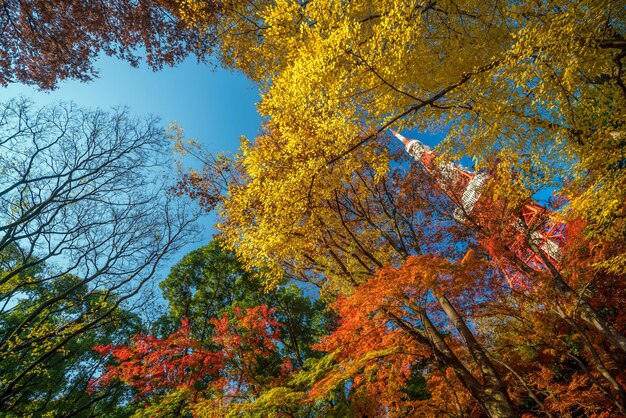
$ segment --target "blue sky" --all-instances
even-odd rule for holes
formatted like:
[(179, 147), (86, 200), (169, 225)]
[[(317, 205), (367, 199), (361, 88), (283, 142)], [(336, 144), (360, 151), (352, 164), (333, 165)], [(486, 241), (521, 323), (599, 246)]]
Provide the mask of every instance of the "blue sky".
[(241, 134), (253, 138), (259, 130), (260, 119), (255, 110), (255, 104), (259, 99), (258, 90), (242, 75), (220, 69), (214, 70), (191, 59), (173, 68), (168, 67), (158, 72), (153, 72), (144, 65), (133, 69), (128, 63), (109, 57), (103, 57), (97, 62), (100, 77), (91, 82), (63, 81), (54, 92), (40, 92), (36, 88), (17, 84), (10, 85), (6, 88), (0, 87), (0, 102), (21, 95), (32, 99), (38, 104), (45, 104), (57, 101), (72, 101), (83, 107), (107, 109), (111, 107), (127, 105), (135, 116), (151, 114), (162, 118), (164, 126), (175, 120), (183, 126), (188, 137), (196, 138), (212, 152), (237, 150)]
[[(0, 103), (19, 96), (30, 98), (39, 106), (60, 101), (73, 102), (82, 107), (107, 109), (119, 106), (128, 106), (134, 116), (154, 115), (160, 117), (164, 127), (176, 120), (184, 129), (187, 137), (197, 139), (206, 150), (213, 152), (235, 152), (239, 145), (239, 138), (243, 135), (253, 139), (260, 129), (260, 118), (256, 112), (255, 104), (260, 100), (257, 88), (240, 74), (199, 64), (192, 58), (175, 67), (168, 67), (155, 73), (144, 65), (134, 69), (128, 63), (109, 57), (103, 57), (98, 61), (99, 77), (91, 82), (63, 81), (53, 92), (41, 92), (37, 88), (13, 83), (6, 88), (0, 87)], [(208, 217), (201, 222), (203, 233), (200, 241), (195, 246), (188, 246), (179, 254), (174, 254), (171, 261), (164, 266), (166, 270), (189, 251), (208, 242), (213, 234), (214, 217)]]

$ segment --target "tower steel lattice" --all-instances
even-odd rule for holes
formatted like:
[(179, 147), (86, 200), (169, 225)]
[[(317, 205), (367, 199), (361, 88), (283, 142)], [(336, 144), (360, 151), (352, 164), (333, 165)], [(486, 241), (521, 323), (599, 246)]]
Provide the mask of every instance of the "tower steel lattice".
[(453, 201), (456, 206), (453, 216), (458, 221), (465, 224), (478, 231), (481, 243), (488, 249), (491, 255), (501, 268), (511, 288), (528, 288), (533, 286), (522, 272), (522, 269), (543, 270), (553, 267), (558, 269), (564, 240), (564, 223), (557, 220), (549, 210), (531, 201), (525, 203), (517, 213), (509, 216), (500, 223), (504, 225), (496, 238), (497, 245), (491, 244), (495, 236), (485, 231), (488, 221), (495, 214), (504, 213), (497, 200), (489, 200), (484, 197), (484, 192), (493, 176), (487, 172), (474, 173), (452, 162), (440, 161), (437, 155), (430, 147), (415, 139), (408, 139), (392, 130), (395, 137), (402, 141), (408, 154), (423, 166), (424, 170), (435, 179), (435, 184)]

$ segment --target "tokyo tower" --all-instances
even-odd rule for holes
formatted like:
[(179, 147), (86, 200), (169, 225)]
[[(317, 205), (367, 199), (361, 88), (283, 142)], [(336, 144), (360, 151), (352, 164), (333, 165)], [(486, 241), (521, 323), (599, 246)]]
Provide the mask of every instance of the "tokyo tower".
[(485, 232), (488, 219), (492, 218), (494, 213), (504, 213), (501, 207), (506, 203), (487, 199), (483, 196), (492, 175), (487, 172), (473, 173), (454, 163), (440, 161), (430, 147), (415, 139), (408, 139), (392, 130), (393, 135), (404, 143), (406, 152), (422, 165), (425, 171), (434, 178), (436, 184), (455, 204), (454, 218), (478, 232), (481, 242), (489, 251), (494, 260), (498, 263), (512, 288), (527, 288), (531, 286), (525, 279), (520, 269), (538, 271), (553, 267), (558, 269), (560, 257), (560, 249), (564, 243), (564, 223), (556, 220), (550, 211), (531, 201), (525, 203), (517, 213), (504, 219), (503, 226), (497, 236), (500, 241), (498, 247), (506, 251), (497, 251), (488, 242), (494, 235)]

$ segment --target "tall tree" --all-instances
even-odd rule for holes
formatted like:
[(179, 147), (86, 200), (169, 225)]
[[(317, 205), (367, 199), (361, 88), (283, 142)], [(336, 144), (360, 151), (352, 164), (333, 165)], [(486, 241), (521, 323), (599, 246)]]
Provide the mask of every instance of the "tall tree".
[[(264, 193), (277, 193), (290, 200), (291, 194), (265, 188), (274, 181), (282, 181), (278, 168), (289, 174), (292, 165), (260, 156), (279, 155), (280, 140), (270, 134), (245, 151), (264, 163), (259, 170), (246, 175), (246, 161), (238, 160), (228, 169), (216, 159), (204, 159), (213, 165), (187, 178), (188, 191), (197, 195), (225, 196), (222, 229), (238, 250), (251, 249), (256, 244), (241, 237), (265, 238), (261, 244), (273, 255), (270, 259), (249, 251), (248, 265), (265, 265), (266, 272), (285, 271), (290, 276), (320, 286), (324, 297), (331, 300), (339, 292), (350, 296), (349, 302), (335, 305), (344, 321), (327, 346), (328, 358), (294, 380), (301, 382), (280, 393), (296, 397), (308, 392), (311, 400), (329, 400), (343, 384), (354, 413), (394, 409), (399, 415), (411, 410), (434, 414), (445, 398), (453, 408), (445, 411), (462, 415), (478, 405), (492, 416), (516, 415), (516, 410), (555, 414), (584, 409), (591, 412), (606, 409), (621, 410), (622, 374), (616, 366), (625, 360), (618, 350), (573, 312), (562, 308), (572, 304), (550, 285), (552, 272), (520, 272), (538, 287), (533, 290), (511, 288), (468, 226), (473, 223), (457, 224), (454, 218), (454, 203), (442, 193), (435, 177), (411, 163), (399, 149), (387, 155), (385, 146), (378, 149), (382, 160), (391, 161), (389, 175), (380, 179), (375, 168), (362, 161), (354, 170), (347, 185), (338, 185), (329, 197), (321, 200), (318, 188), (310, 187), (304, 214), (297, 222), (278, 217), (277, 205), (264, 201)], [(421, 375), (410, 368), (426, 360), (422, 368), (431, 396), (423, 402), (410, 402), (405, 398), (389, 398), (391, 403), (359, 403), (359, 399), (388, 399), (377, 391), (389, 384), (401, 387), (410, 376)], [(570, 397), (570, 401), (554, 402), (547, 393), (565, 393), (564, 385), (583, 394), (585, 385), (591, 385), (595, 398)], [(511, 219), (495, 205), (490, 218), (506, 227)], [(236, 178), (229, 189), (220, 191), (219, 181), (233, 174)], [(552, 367), (563, 372), (563, 381), (554, 380), (544, 373)], [(534, 329), (539, 324), (554, 324), (542, 331), (539, 344)], [(521, 357), (511, 349), (511, 343), (533, 354)], [(574, 274), (579, 268), (563, 259), (563, 267)], [(572, 236), (572, 250), (583, 243)], [(391, 367), (398, 371), (397, 376), (384, 373)], [(263, 398), (257, 402), (271, 404), (271, 399)], [(563, 357), (545, 356), (558, 351)], [(222, 169), (224, 176), (210, 177)], [(399, 270), (388, 270), (389, 263)], [(607, 283), (618, 283), (617, 276)], [(604, 307), (616, 306), (613, 300)], [(563, 337), (571, 343), (560, 344)], [(333, 175), (321, 171), (318, 176)]]
[[(214, 240), (208, 245), (190, 253), (172, 268), (171, 272), (161, 285), (170, 309), (155, 331), (163, 336), (136, 335), (129, 344), (96, 348), (101, 354), (110, 355), (115, 362), (108, 372), (94, 382), (94, 389), (105, 388), (119, 381), (138, 390), (138, 399), (146, 404), (145, 415), (188, 411), (209, 416), (253, 410), (255, 401), (281, 384), (293, 369), (301, 368), (305, 362), (320, 356), (311, 346), (326, 329), (331, 319), (323, 312), (324, 304), (308, 299), (297, 286), (284, 284), (268, 293), (255, 275), (244, 270), (232, 252), (222, 248), (220, 240)], [(306, 410), (306, 404), (296, 403), (282, 406), (299, 411)]]
[[(90, 380), (104, 372), (104, 362), (90, 349), (95, 345), (102, 345), (126, 341), (139, 330), (141, 324), (137, 315), (118, 307), (96, 326), (84, 330), (75, 337), (68, 340), (55, 350), (50, 348), (60, 343), (68, 336), (68, 329), (76, 324), (68, 324), (67, 317), (81, 317), (88, 321), (95, 312), (102, 311), (102, 297), (96, 292), (90, 292), (87, 285), (82, 285), (69, 296), (49, 305), (42, 317), (33, 322), (25, 339), (12, 345), (13, 355), (5, 356), (0, 364), (3, 386), (16, 380), (20, 375), (25, 374), (19, 381), (16, 399), (5, 403), (4, 413), (8, 418), (28, 415), (43, 416), (50, 415), (62, 417), (96, 415), (106, 412), (115, 412), (130, 396), (128, 389), (119, 385), (113, 386), (94, 397), (88, 395), (86, 389)], [(50, 281), (44, 281), (23, 290), (17, 299), (13, 308), (4, 312), (0, 319), (0, 331), (4, 334), (18, 327), (33, 311), (80, 281), (78, 277), (66, 275)], [(23, 372), (46, 352), (50, 353), (27, 373)], [(114, 304), (117, 300), (117, 296), (112, 295), (110, 299)]]
[[(272, 123), (277, 156), (267, 154), (263, 158), (279, 158), (293, 167), (288, 176), (277, 177), (275, 190), (290, 190), (294, 199), (287, 200), (268, 194), (266, 198), (281, 206), (284, 218), (294, 219), (304, 210), (293, 202), (307, 202), (311, 183), (328, 195), (336, 183), (319, 174), (332, 169), (333, 177), (341, 182), (357, 163), (353, 154), (357, 147), (367, 147), (385, 128), (392, 126), (431, 131), (446, 128), (445, 148), (473, 157), (483, 168), (496, 152), (503, 171), (514, 168), (519, 175), (498, 185), (500, 195), (524, 199), (545, 187), (557, 187), (569, 200), (568, 213), (587, 222), (588, 233), (609, 243), (624, 237), (624, 158), (624, 110), (626, 94), (622, 68), (626, 53), (626, 15), (620, 1), (490, 2), (468, 0), (463, 2), (361, 1), (345, 3), (324, 0), (306, 1), (227, 1), (218, 19), (197, 11), (188, 21), (204, 33), (220, 32), (220, 48), (223, 63), (241, 70), (260, 84), (263, 94), (258, 111)], [(624, 252), (616, 252), (600, 267), (623, 271)], [(388, 169), (372, 151), (366, 159), (382, 173)]]
[[(263, 96), (258, 108), (266, 120), (264, 135), (244, 145), (232, 171), (237, 179), (220, 192), (223, 169), (214, 159), (202, 175), (189, 176), (188, 190), (200, 197), (224, 197), (222, 231), (249, 268), (264, 268), (269, 283), (287, 273), (321, 285), (330, 298), (339, 291), (357, 294), (388, 264), (397, 269), (415, 255), (430, 252), (452, 264), (463, 258), (458, 252), (476, 244), (453, 227), (445, 199), (423, 199), (430, 192), (419, 186), (438, 188), (433, 182), (412, 183), (401, 172), (402, 161), (386, 152), (383, 131), (392, 126), (425, 130), (448, 129), (443, 149), (474, 157), (478, 168), (493, 165), (497, 180), (490, 191), (493, 212), (503, 211), (498, 230), (506, 230), (516, 212), (533, 194), (549, 187), (568, 200), (565, 213), (570, 224), (584, 224), (583, 232), (568, 244), (559, 266), (546, 261), (546, 272), (536, 272), (522, 261), (510, 257), (522, 274), (540, 289), (528, 293), (505, 287), (502, 298), (494, 297), (503, 287), (487, 280), (498, 276), (497, 269), (488, 269), (479, 288), (459, 290), (451, 280), (410, 297), (405, 303), (421, 307), (421, 294), (443, 318), (429, 335), (441, 341), (423, 341), (417, 345), (445, 349), (448, 326), (457, 337), (446, 364), (488, 415), (515, 414), (529, 398), (544, 414), (624, 408), (624, 375), (619, 365), (624, 363), (624, 330), (605, 289), (597, 299), (589, 289), (603, 289), (602, 279), (613, 285), (624, 281), (624, 124), (626, 97), (622, 68), (625, 55), (625, 10), (619, 1), (496, 2), (430, 2), (376, 1), (340, 2), (317, 0), (309, 1), (229, 1), (217, 21), (196, 12), (188, 21), (202, 31), (219, 31), (222, 62), (239, 69), (261, 85)], [(555, 324), (542, 332), (541, 349), (517, 370), (506, 357), (506, 343), (495, 350), (490, 339), (501, 341), (496, 324), (504, 322), (520, 333), (526, 349), (535, 341), (527, 330), (540, 323)], [(602, 396), (595, 404), (587, 399), (552, 404), (552, 393), (564, 393), (563, 384), (577, 391), (586, 384)], [(471, 291), (480, 289), (484, 312), (471, 310)], [(541, 257), (541, 250), (530, 238), (523, 245)], [(518, 399), (507, 398), (513, 387), (525, 389)], [(460, 360), (479, 385), (475, 385), (455, 360)], [(570, 358), (543, 356), (552, 349)], [(413, 323), (422, 332), (426, 324), (424, 318)], [(523, 371), (531, 371), (532, 379), (526, 379)], [(476, 246), (484, 262), (488, 257)], [(565, 337), (570, 344), (556, 344)], [(560, 371), (549, 377), (551, 367)], [(585, 256), (576, 258), (574, 248)]]
[[(509, 200), (510, 207), (519, 207), (537, 191), (550, 187), (569, 200), (567, 211), (571, 220), (582, 219), (595, 245), (611, 248), (602, 260), (596, 260), (578, 289), (574, 288), (554, 269), (551, 280), (570, 306), (578, 300), (578, 291), (598, 279), (592, 268), (623, 274), (624, 247), (618, 244), (626, 234), (624, 218), (624, 140), (623, 119), (626, 96), (621, 68), (625, 57), (624, 28), (626, 17), (619, 2), (583, 3), (565, 0), (555, 3), (463, 2), (423, 3), (386, 1), (343, 4), (322, 0), (309, 2), (231, 1), (217, 20), (198, 12), (188, 21), (202, 32), (221, 30), (220, 44), (223, 62), (242, 70), (261, 85), (263, 96), (258, 109), (268, 119), (267, 134), (244, 148), (243, 172), (250, 180), (246, 199), (252, 206), (273, 208), (259, 221), (276, 234), (288, 233), (308, 222), (313, 199), (329, 199), (338, 185), (350, 183), (351, 172), (364, 161), (382, 176), (389, 168), (374, 142), (386, 127), (398, 126), (432, 130), (445, 126), (450, 130), (444, 146), (475, 158), (480, 168), (498, 156), (500, 179), (494, 186), (494, 193)], [(280, 240), (266, 241), (266, 228), (242, 228), (238, 250), (242, 258), (280, 258)], [(583, 299), (578, 315), (624, 351), (626, 338)]]
[(122, 305), (128, 310), (131, 304), (140, 306), (142, 302), (137, 297), (143, 284), (150, 280), (165, 257), (188, 241), (195, 216), (182, 201), (176, 203), (167, 191), (168, 185), (156, 177), (165, 162), (160, 154), (165, 144), (164, 133), (155, 120), (133, 120), (123, 110), (111, 113), (83, 110), (71, 105), (55, 105), (36, 110), (28, 101), (12, 101), (1, 106), (0, 117), (0, 253), (4, 261), (0, 279), (0, 313), (5, 321), (0, 332), (0, 367), (12, 373), (4, 373), (0, 388), (0, 402), (4, 410), (17, 410), (33, 401), (32, 385), (52, 361), (71, 347), (82, 346), (85, 338), (114, 323)]
[(312, 355), (310, 346), (318, 337), (326, 332), (325, 327), (331, 319), (325, 315), (323, 302), (313, 297), (308, 297), (294, 284), (282, 280), (278, 287), (269, 291), (264, 285), (256, 272), (249, 272), (245, 270), (233, 251), (224, 248), (224, 242), (220, 239), (215, 239), (207, 245), (191, 252), (173, 267), (168, 276), (160, 285), (169, 307), (168, 313), (161, 323), (178, 325), (182, 319), (188, 320), (192, 335), (202, 343), (211, 338), (215, 332), (214, 326), (208, 319), (218, 317), (236, 307), (241, 309), (254, 307), (262, 304), (274, 308), (274, 316), (280, 323), (283, 328), (281, 335), (281, 344), (284, 350), (283, 354), (291, 357), (292, 362), (299, 366)]

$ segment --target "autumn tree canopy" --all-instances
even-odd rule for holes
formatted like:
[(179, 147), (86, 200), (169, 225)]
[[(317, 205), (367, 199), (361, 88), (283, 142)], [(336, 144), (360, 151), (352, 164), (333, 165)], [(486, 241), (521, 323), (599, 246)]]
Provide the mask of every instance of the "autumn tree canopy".
[[(354, 317), (367, 321), (379, 314), (382, 330), (406, 333), (414, 347), (429, 348), (428, 355), (405, 361), (404, 367), (433, 355), (442, 365), (441, 379), (452, 373), (481, 409), (490, 416), (515, 416), (525, 409), (517, 396), (533, 400), (531, 408), (545, 414), (583, 409), (590, 414), (608, 408), (624, 412), (624, 374), (611, 365), (623, 362), (625, 343), (620, 315), (599, 308), (599, 294), (622, 288), (624, 247), (623, 198), (623, 117), (626, 98), (621, 69), (624, 56), (624, 10), (618, 2), (509, 3), (505, 2), (322, 2), (231, 2), (217, 21), (197, 13), (186, 19), (200, 31), (222, 30), (220, 55), (224, 63), (242, 71), (259, 84), (263, 97), (257, 108), (266, 119), (264, 134), (244, 144), (229, 167), (210, 159), (203, 172), (191, 172), (181, 189), (194, 196), (223, 199), (221, 231), (249, 269), (262, 269), (269, 284), (283, 274), (319, 285), (331, 300), (341, 293), (355, 297), (389, 266), (400, 268), (418, 255), (433, 254), (455, 264), (473, 252), (487, 269), (468, 276), (455, 269), (445, 273), (430, 271), (429, 286), (390, 299), (364, 317), (365, 300), (354, 300)], [(445, 129), (447, 134), (442, 146), (443, 158), (472, 156), (476, 169), (489, 168), (494, 179), (485, 197), (493, 228), (487, 232), (471, 219), (459, 226), (453, 218), (449, 200), (436, 179), (412, 182), (411, 166), (391, 150), (384, 133), (387, 126), (432, 132)], [(513, 256), (500, 235), (529, 198), (548, 188), (559, 197), (552, 208), (573, 228), (559, 266), (548, 262), (540, 272)], [(501, 357), (491, 343), (499, 338), (497, 324), (510, 324), (520, 337), (539, 323), (555, 324), (542, 343), (567, 356), (548, 359), (537, 353), (530, 357), (531, 369), (520, 370)], [(564, 370), (577, 363), (565, 378), (573, 394), (575, 385), (599, 391), (607, 404), (564, 401), (552, 403), (552, 393), (563, 392), (556, 377), (540, 389), (527, 374), (541, 374), (554, 367)], [(494, 247), (533, 285), (524, 290), (505, 285), (492, 256)], [(432, 269), (433, 258), (420, 258), (421, 268)], [(408, 307), (411, 313), (394, 313), (395, 302)], [(522, 244), (541, 255), (531, 238)], [(554, 348), (553, 343), (564, 339), (577, 342)], [(403, 275), (401, 289), (416, 278)], [(354, 381), (344, 375), (343, 383), (353, 388)], [(479, 300), (483, 304), (475, 311), (470, 301)], [(357, 361), (349, 349), (347, 362)], [(533, 345), (530, 334), (524, 344)], [(524, 388), (519, 396), (513, 387)]]
[[(191, 53), (202, 59), (215, 38), (211, 35), (201, 35), (191, 32), (179, 18), (179, 2), (166, 0), (58, 1), (22, 0), (4, 0), (0, 12), (0, 85), (16, 82), (35, 85), (42, 89), (54, 89), (59, 81), (66, 79), (90, 80), (98, 74), (95, 62), (101, 53), (128, 61), (136, 67), (143, 57), (149, 66), (156, 70), (165, 65), (176, 65)], [(216, 11), (217, 3), (207, 2), (201, 7), (204, 13), (210, 14)]]
[[(626, 11), (621, 1), (411, 1), (188, 0), (88, 3), (6, 2), (0, 18), (7, 36), (0, 41), (0, 82), (19, 80), (46, 88), (67, 77), (88, 80), (94, 73), (92, 62), (99, 50), (135, 63), (142, 47), (151, 66), (177, 62), (188, 53), (213, 57), (226, 67), (244, 73), (261, 91), (262, 130), (256, 138), (244, 139), (237, 155), (207, 154), (175, 124), (168, 133), (180, 155), (199, 157), (202, 169), (186, 169), (181, 162), (178, 184), (157, 191), (143, 174), (157, 164), (151, 158), (163, 133), (150, 121), (136, 125), (121, 113), (81, 112), (65, 107), (32, 115), (28, 105), (12, 103), (2, 112), (0, 146), (14, 154), (0, 154), (7, 185), (0, 193), (0, 287), (4, 303), (0, 344), (0, 402), (16, 413), (52, 412), (41, 397), (92, 407), (89, 399), (105, 399), (117, 405), (115, 414), (141, 416), (290, 416), (612, 417), (626, 415), (626, 280), (626, 105), (623, 67), (626, 56)], [(171, 210), (172, 199), (187, 196), (218, 216), (218, 239), (184, 257), (160, 283), (167, 311), (129, 338), (130, 328), (109, 340), (97, 332), (127, 314), (123, 308), (183, 232), (187, 218)], [(459, 197), (441, 169), (464, 158), (487, 178), (475, 207), (459, 215)], [(411, 159), (387, 128), (444, 137), (427, 162)], [(91, 353), (76, 357), (77, 367), (54, 363), (65, 349), (96, 345)], [(557, 248), (549, 254), (538, 235), (550, 224), (559, 224)], [(69, 270), (55, 271), (47, 261), (60, 253), (73, 255)], [(65, 391), (53, 384), (54, 377), (68, 379), (79, 376)], [(532, 223), (522, 213), (529, 205), (539, 209)], [(76, 397), (73, 391), (90, 378), (89, 391)], [(41, 376), (46, 376), (44, 389), (30, 387)], [(29, 296), (16, 307), (10, 302)]]
[[(305, 213), (306, 202), (317, 197), (327, 198), (337, 183), (343, 183), (363, 158), (381, 174), (388, 169), (373, 143), (387, 127), (448, 132), (442, 147), (458, 156), (466, 155), (475, 159), (478, 168), (487, 166), (497, 156), (501, 171), (516, 170), (515, 178), (498, 185), (501, 194), (523, 200), (539, 190), (556, 186), (569, 201), (568, 212), (588, 222), (588, 233), (609, 241), (624, 235), (623, 212), (623, 135), (625, 92), (622, 69), (625, 47), (624, 9), (619, 1), (497, 2), (474, 1), (454, 2), (338, 2), (322, 1), (233, 1), (224, 3), (225, 12), (216, 19), (199, 11), (184, 18), (202, 33), (220, 32), (219, 53), (223, 63), (243, 72), (258, 83), (263, 94), (258, 111), (270, 121), (267, 136), (242, 152), (252, 187), (263, 188), (260, 203), (273, 207), (275, 231), (286, 229)], [(269, 258), (275, 253), (269, 245), (243, 233), (240, 243), (244, 257), (256, 253)], [(616, 268), (624, 256), (615, 254), (605, 268)], [(277, 182), (260, 184), (261, 170)], [(254, 242), (255, 250), (245, 248)], [(188, 2), (198, 7), (202, 2)]]
[[(222, 248), (218, 240), (192, 252), (175, 265), (161, 286), (169, 306), (168, 314), (159, 320), (152, 334), (137, 334), (128, 343), (103, 345), (93, 348), (105, 358), (110, 359), (110, 364), (105, 373), (91, 381), (90, 392), (103, 395), (118, 384), (135, 390), (135, 405), (138, 416), (169, 416), (173, 413), (191, 413), (195, 416), (222, 416), (253, 411), (288, 411), (304, 413), (315, 409), (303, 402), (282, 402), (275, 390), (287, 381), (292, 371), (321, 356), (313, 345), (332, 322), (332, 316), (324, 312), (324, 303), (306, 298), (301, 289), (285, 284), (267, 293), (258, 278), (243, 269), (233, 253)], [(259, 405), (255, 401), (261, 398), (270, 405)], [(299, 393), (296, 400), (301, 401), (306, 394)]]

